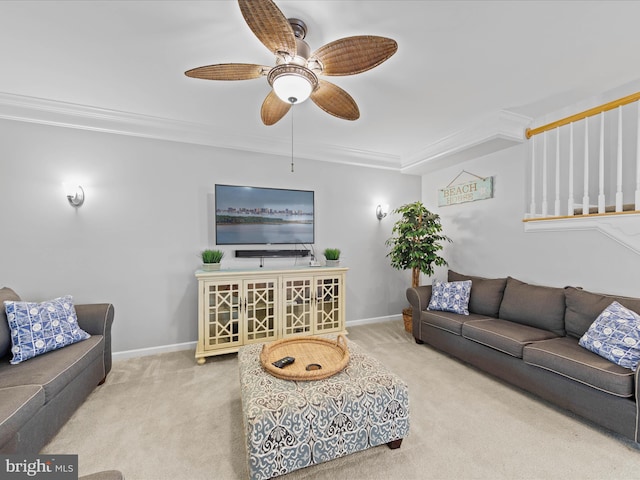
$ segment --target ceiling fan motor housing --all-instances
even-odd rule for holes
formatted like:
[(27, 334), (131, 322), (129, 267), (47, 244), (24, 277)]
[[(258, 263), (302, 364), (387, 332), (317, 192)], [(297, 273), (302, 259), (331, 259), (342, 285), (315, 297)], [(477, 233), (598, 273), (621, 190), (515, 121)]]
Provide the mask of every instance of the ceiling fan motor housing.
[(312, 53), (308, 44), (304, 39), (307, 32), (306, 24), (302, 20), (294, 18), (289, 18), (288, 21), (291, 27), (295, 37), (296, 47), (296, 55), (278, 56), (276, 63), (278, 65), (270, 70), (267, 77), (269, 83), (278, 97), (282, 100), (291, 104), (304, 102), (318, 86), (318, 79), (315, 73), (306, 66), (307, 60)]
[(277, 55), (276, 64), (287, 64), (291, 63), (303, 66), (305, 66), (308, 58), (311, 54), (311, 50), (309, 44), (304, 40), (307, 30), (306, 24), (301, 20), (293, 18), (288, 19), (288, 20), (294, 34), (296, 46), (296, 51), (295, 55), (291, 52), (278, 52)]
[(307, 26), (302, 20), (295, 18), (289, 18), (288, 21), (291, 27), (296, 38), (303, 39), (306, 37), (307, 30)]

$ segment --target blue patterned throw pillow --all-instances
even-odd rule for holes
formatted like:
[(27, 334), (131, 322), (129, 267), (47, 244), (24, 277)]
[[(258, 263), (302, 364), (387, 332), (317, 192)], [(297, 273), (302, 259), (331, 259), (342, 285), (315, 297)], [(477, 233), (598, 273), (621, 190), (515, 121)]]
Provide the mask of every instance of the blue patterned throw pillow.
[(87, 339), (91, 336), (79, 327), (72, 297), (68, 295), (53, 300), (40, 303), (17, 301), (4, 301), (11, 336), (13, 357), (9, 363), (17, 364), (41, 354)]
[(635, 371), (640, 360), (640, 315), (614, 301), (596, 319), (579, 341), (579, 345), (605, 358), (618, 365)]
[(468, 306), (472, 283), (471, 279), (466, 281), (446, 282), (435, 281), (432, 286), (432, 295), (428, 306), (428, 310), (446, 311), (464, 315), (469, 315)]

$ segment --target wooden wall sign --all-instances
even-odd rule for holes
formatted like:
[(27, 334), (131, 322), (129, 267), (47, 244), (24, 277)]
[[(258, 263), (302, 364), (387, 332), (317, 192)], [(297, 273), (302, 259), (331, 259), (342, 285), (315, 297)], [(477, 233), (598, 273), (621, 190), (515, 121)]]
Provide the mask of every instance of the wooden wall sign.
[[(438, 206), (445, 206), (492, 198), (493, 194), (493, 177), (487, 177), (483, 178), (470, 174), (478, 178), (467, 182), (454, 185), (450, 184), (446, 187), (438, 190)], [(470, 173), (464, 171), (450, 183), (452, 183), (463, 173)]]

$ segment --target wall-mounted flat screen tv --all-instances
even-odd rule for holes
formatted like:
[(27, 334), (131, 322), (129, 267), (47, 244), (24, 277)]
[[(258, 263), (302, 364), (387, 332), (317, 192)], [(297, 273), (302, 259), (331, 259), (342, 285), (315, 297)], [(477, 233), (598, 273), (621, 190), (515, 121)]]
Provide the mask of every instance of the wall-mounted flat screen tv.
[(227, 185), (215, 184), (215, 219), (216, 245), (277, 244), (314, 244), (314, 191)]

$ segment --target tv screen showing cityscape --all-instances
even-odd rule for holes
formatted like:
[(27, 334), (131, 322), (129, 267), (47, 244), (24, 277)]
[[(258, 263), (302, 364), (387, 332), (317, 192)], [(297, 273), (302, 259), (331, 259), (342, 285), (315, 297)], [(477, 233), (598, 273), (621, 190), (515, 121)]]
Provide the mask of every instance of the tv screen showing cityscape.
[(314, 191), (227, 185), (215, 184), (215, 221), (216, 245), (274, 244), (314, 244)]

